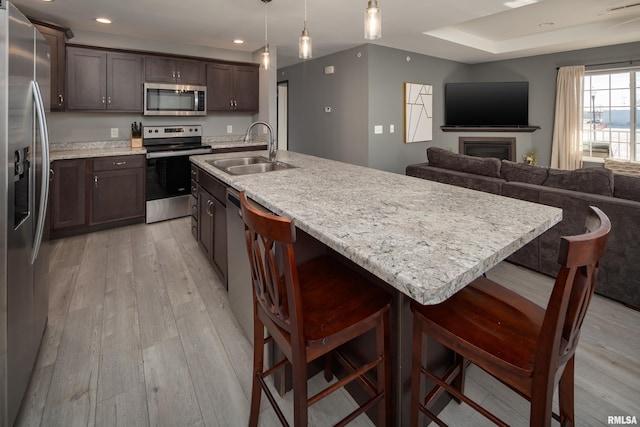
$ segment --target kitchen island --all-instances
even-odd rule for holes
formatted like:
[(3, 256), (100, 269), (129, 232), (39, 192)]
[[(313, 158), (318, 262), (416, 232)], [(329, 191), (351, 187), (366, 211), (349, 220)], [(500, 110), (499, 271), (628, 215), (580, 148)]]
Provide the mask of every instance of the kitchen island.
[[(562, 213), (560, 209), (401, 175), (290, 152), (278, 152), (278, 160), (296, 168), (246, 175), (231, 175), (207, 162), (215, 159), (239, 157), (238, 153), (195, 156), (190, 159), (193, 164), (236, 190), (245, 190), (250, 198), (276, 214), (292, 218), (297, 228), (376, 277), (395, 292), (392, 319), (393, 404), (397, 425), (407, 425), (409, 397), (408, 382), (410, 367), (410, 350), (411, 316), (408, 306), (409, 298), (424, 304), (435, 304), (444, 300), (518, 249), (561, 220)], [(266, 151), (244, 152), (242, 156), (267, 155)]]

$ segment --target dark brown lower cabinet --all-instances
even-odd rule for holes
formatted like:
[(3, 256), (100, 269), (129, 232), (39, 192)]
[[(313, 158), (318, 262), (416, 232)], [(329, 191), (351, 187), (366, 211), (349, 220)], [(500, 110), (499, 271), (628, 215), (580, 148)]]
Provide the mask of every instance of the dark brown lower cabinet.
[(93, 159), (91, 191), (92, 197), (90, 225), (142, 217), (145, 213), (145, 156), (131, 156), (109, 157)]
[[(203, 171), (195, 169), (196, 173), (191, 175), (198, 181), (193, 183), (197, 188), (194, 198), (197, 208), (197, 219), (194, 221), (199, 245), (226, 285), (227, 279), (227, 242), (226, 209), (226, 186), (220, 181)], [(196, 167), (192, 165), (192, 170)]]
[(145, 185), (145, 155), (132, 155), (89, 159), (56, 160), (52, 164), (53, 175), (51, 183), (50, 198), (52, 220), (51, 238), (57, 238), (135, 223), (144, 222), (146, 204)]
[(51, 168), (53, 172), (50, 184), (50, 194), (49, 203), (51, 211), (51, 221), (52, 231), (84, 226), (86, 223), (85, 204), (86, 206), (86, 159), (75, 159), (71, 160), (61, 160), (53, 162)]

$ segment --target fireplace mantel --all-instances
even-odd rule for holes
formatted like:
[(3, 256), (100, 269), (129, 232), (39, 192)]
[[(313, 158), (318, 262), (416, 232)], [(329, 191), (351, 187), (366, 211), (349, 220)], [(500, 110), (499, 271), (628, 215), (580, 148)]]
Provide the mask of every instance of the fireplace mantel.
[(540, 126), (530, 126), (508, 127), (482, 127), (460, 126), (441, 126), (440, 129), (444, 132), (528, 132), (530, 133), (540, 129)]

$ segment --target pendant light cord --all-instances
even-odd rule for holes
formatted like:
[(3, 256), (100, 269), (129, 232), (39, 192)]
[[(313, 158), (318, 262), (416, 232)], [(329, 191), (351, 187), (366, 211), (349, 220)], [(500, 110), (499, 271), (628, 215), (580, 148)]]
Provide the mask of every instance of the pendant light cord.
[(265, 44), (268, 44), (268, 11), (267, 7), (268, 3), (267, 2), (263, 3), (265, 4)]
[(304, 3), (305, 8), (304, 11), (304, 27), (306, 30), (307, 20), (307, 0), (305, 0)]

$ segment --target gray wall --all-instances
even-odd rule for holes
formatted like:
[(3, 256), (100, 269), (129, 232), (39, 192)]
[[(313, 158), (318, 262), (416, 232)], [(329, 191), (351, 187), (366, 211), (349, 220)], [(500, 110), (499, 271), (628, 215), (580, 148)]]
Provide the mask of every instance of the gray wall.
[[(402, 173), (408, 164), (426, 161), (425, 149), (430, 146), (438, 146), (457, 152), (459, 135), (472, 136), (468, 133), (443, 132), (439, 129), (444, 123), (444, 85), (448, 82), (479, 81), (529, 81), (529, 124), (540, 126), (541, 130), (531, 133), (478, 133), (473, 136), (509, 136), (517, 138), (516, 159), (520, 160), (524, 154), (534, 149), (538, 151), (538, 164), (548, 166), (550, 161), (555, 99), (555, 84), (557, 67), (567, 65), (604, 63), (637, 59), (640, 46), (639, 42), (634, 43), (471, 65), (370, 44), (278, 70), (278, 81), (289, 80), (289, 148), (292, 150), (395, 172)], [(434, 96), (433, 141), (403, 144), (403, 82), (433, 84)], [(322, 74), (325, 65), (335, 65), (336, 73), (330, 77)], [(375, 135), (372, 128), (376, 125), (383, 125), (383, 134)], [(322, 112), (324, 106), (331, 106), (334, 112), (327, 114)], [(395, 125), (395, 133), (389, 134), (390, 124)]]
[[(415, 53), (369, 44), (369, 124), (367, 133), (369, 142), (369, 152), (368, 159), (370, 167), (394, 172), (403, 173), (407, 165), (426, 161), (426, 148), (430, 146), (439, 146), (457, 151), (457, 138), (454, 146), (450, 143), (451, 136), (441, 131), (440, 127), (444, 122), (444, 84), (448, 79), (454, 81), (467, 81), (470, 77), (468, 65)], [(429, 84), (433, 86), (433, 140), (429, 141), (404, 144), (404, 82)], [(374, 134), (374, 125), (383, 125), (383, 134)], [(390, 134), (390, 124), (395, 126), (394, 134)]]
[[(288, 149), (294, 151), (365, 166), (368, 166), (368, 99), (369, 95), (368, 76), (368, 60), (369, 50), (367, 45), (305, 62), (278, 70), (277, 78), (279, 82), (288, 81), (289, 103), (289, 120)], [(324, 75), (325, 66), (334, 66), (334, 74)], [(325, 106), (332, 108), (330, 113), (324, 113)]]
[[(530, 135), (532, 147), (538, 151), (538, 164), (548, 166), (550, 164), (555, 102), (555, 92), (557, 67), (571, 65), (585, 65), (616, 62), (640, 58), (640, 42), (626, 44), (587, 49), (509, 60), (473, 65), (471, 69), (473, 81), (497, 81), (520, 80), (529, 82), (529, 117), (530, 125), (536, 125), (542, 128)], [(610, 65), (610, 67), (623, 66), (624, 64)]]

